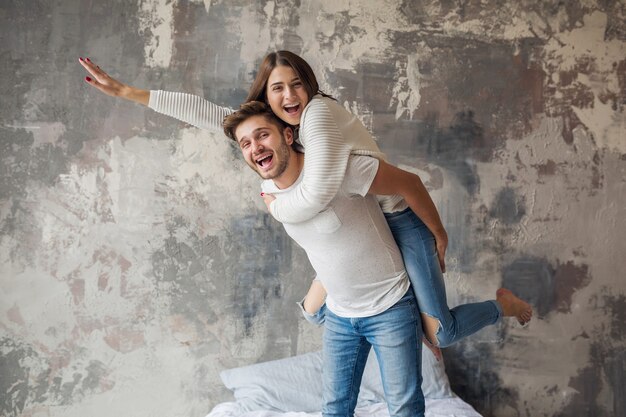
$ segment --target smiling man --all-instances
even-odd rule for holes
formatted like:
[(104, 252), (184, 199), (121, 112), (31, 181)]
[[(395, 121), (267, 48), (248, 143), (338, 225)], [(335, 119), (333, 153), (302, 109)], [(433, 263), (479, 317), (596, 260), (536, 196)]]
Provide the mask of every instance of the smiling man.
[[(374, 158), (365, 156), (351, 156), (340, 191), (325, 210), (308, 221), (292, 224), (283, 224), (286, 231), (306, 252), (312, 265), (328, 294), (323, 347), (323, 403), (322, 412), (324, 416), (352, 416), (356, 405), (361, 379), (370, 348), (374, 347), (378, 359), (390, 416), (424, 416), (424, 400), (421, 388), (421, 323), (420, 316), (401, 256), (374, 194), (391, 194), (410, 177), (403, 177), (396, 168)], [(224, 133), (237, 142), (248, 165), (264, 179), (262, 189), (280, 199), (295, 191), (303, 176), (304, 154), (293, 150), (294, 133), (261, 102), (249, 102), (224, 119)]]
[[(239, 136), (233, 136), (240, 148), (247, 164), (264, 179), (278, 181), (278, 187), (285, 188), (292, 184), (296, 178), (284, 174), (290, 162), (292, 163), (289, 172), (293, 174), (302, 171), (303, 155), (292, 150), (291, 145), (293, 141), (293, 130), (285, 126), (280, 119), (276, 119), (272, 114), (257, 114), (251, 112), (259, 112), (266, 109), (262, 103), (253, 102), (253, 104), (244, 106), (237, 112), (237, 116), (242, 117), (250, 111), (251, 115), (244, 120), (240, 121), (235, 130), (239, 131)], [(230, 116), (225, 119), (224, 130), (229, 129), (229, 120), (233, 123), (240, 119)]]

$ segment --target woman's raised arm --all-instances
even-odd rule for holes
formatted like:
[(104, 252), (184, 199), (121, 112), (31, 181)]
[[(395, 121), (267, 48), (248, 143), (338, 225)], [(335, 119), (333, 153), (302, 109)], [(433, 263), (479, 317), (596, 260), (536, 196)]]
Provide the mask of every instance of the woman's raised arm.
[(222, 125), (224, 117), (235, 111), (228, 107), (219, 106), (196, 95), (174, 92), (139, 89), (123, 83), (111, 77), (97, 65), (88, 58), (80, 58), (78, 62), (91, 74), (84, 79), (89, 85), (110, 96), (121, 98), (145, 105), (158, 112), (185, 122), (201, 129), (217, 132), (222, 132)]
[(85, 77), (85, 81), (92, 86), (107, 95), (121, 98), (136, 102), (148, 106), (150, 95), (150, 91), (136, 88), (125, 84), (111, 77), (88, 58), (81, 58), (79, 60), (80, 64), (84, 67), (91, 76)]

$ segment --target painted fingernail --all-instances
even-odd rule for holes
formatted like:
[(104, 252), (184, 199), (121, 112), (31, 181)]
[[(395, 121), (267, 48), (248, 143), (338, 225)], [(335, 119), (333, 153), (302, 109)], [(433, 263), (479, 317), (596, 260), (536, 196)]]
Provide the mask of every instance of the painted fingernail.
[(265, 195), (262, 191), (261, 194), (262, 197)]
[(84, 61), (84, 58), (80, 57), (79, 58), (80, 61)]
[(91, 62), (89, 58), (86, 58), (87, 61)]
[(90, 82), (93, 80), (89, 77), (85, 77), (85, 80), (89, 82)]

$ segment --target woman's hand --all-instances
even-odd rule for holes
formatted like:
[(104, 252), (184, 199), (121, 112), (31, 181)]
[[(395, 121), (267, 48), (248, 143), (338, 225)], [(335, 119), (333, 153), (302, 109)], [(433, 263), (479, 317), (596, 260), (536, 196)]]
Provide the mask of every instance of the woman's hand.
[(83, 58), (79, 58), (79, 62), (88, 72), (91, 76), (85, 77), (85, 81), (92, 86), (104, 93), (110, 96), (123, 98), (132, 101), (145, 105), (148, 105), (150, 95), (150, 91), (135, 88), (120, 82), (110, 76), (88, 58)]
[(270, 206), (271, 202), (275, 200), (276, 198), (271, 194), (265, 193), (261, 193), (261, 197), (262, 197), (267, 208), (271, 215)]

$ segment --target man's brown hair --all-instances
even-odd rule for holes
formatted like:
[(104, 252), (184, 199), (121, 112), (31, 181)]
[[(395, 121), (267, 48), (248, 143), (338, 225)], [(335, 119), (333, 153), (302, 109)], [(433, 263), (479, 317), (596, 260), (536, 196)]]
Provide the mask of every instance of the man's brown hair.
[(274, 114), (269, 106), (262, 102), (256, 101), (251, 101), (242, 104), (238, 110), (224, 118), (223, 125), (224, 133), (228, 137), (236, 142), (239, 142), (235, 134), (237, 127), (251, 117), (256, 116), (262, 116), (269, 122), (275, 124), (281, 133), (288, 125), (286, 124)]

